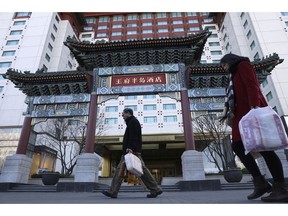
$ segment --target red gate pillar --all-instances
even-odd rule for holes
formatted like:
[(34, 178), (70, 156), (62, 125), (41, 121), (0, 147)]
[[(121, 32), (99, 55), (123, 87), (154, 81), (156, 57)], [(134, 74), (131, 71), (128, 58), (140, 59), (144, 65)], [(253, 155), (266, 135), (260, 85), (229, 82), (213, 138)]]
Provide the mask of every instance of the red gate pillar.
[(91, 94), (91, 98), (90, 102), (88, 119), (87, 128), (86, 138), (85, 149), (85, 153), (92, 153), (94, 152), (95, 134), (96, 127), (97, 113), (97, 95), (95, 94)]
[(31, 125), (32, 117), (28, 117), (26, 116), (24, 120), (24, 121), (21, 132), (20, 137), (17, 148), (16, 153), (17, 154), (26, 154), (27, 148), (29, 141), (30, 134), (32, 129)]
[(180, 90), (181, 98), (182, 113), (184, 132), (185, 148), (186, 152), (188, 150), (195, 150), (195, 144), (192, 126), (192, 122), (191, 115), (189, 99), (187, 90)]

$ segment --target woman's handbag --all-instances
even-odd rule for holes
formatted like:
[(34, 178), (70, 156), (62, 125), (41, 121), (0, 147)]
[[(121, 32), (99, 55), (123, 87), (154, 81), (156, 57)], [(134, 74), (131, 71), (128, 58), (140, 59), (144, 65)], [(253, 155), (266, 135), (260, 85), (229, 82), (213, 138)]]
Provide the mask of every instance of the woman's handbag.
[(288, 146), (288, 141), (286, 132), (283, 124), (279, 116), (271, 107), (267, 106), (268, 107), (263, 107), (250, 110), (245, 116), (243, 116), (239, 123), (239, 127), (240, 133), (244, 146), (245, 150), (245, 154), (248, 154), (250, 152), (272, 151), (280, 149), (287, 148)]
[(126, 168), (128, 171), (132, 173), (138, 177), (141, 177), (139, 176), (143, 175), (143, 170), (141, 161), (138, 157), (131, 153), (128, 153), (124, 156), (125, 160)]

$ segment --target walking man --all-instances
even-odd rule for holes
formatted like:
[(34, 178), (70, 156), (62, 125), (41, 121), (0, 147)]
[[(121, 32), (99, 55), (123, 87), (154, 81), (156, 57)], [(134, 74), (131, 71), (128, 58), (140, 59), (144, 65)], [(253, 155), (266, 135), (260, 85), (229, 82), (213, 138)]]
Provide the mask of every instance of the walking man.
[(129, 108), (125, 108), (122, 113), (122, 116), (125, 121), (127, 126), (125, 132), (123, 139), (122, 154), (120, 161), (118, 165), (114, 174), (110, 188), (108, 191), (102, 191), (103, 194), (111, 198), (117, 198), (117, 196), (123, 180), (123, 176), (120, 173), (121, 163), (125, 162), (124, 155), (130, 152), (137, 156), (141, 161), (143, 170), (143, 174), (140, 178), (145, 185), (150, 191), (150, 194), (147, 195), (147, 198), (155, 198), (162, 193), (161, 189), (158, 185), (155, 179), (152, 175), (149, 170), (146, 166), (141, 156), (142, 146), (142, 135), (141, 126), (139, 122), (133, 114), (133, 110)]

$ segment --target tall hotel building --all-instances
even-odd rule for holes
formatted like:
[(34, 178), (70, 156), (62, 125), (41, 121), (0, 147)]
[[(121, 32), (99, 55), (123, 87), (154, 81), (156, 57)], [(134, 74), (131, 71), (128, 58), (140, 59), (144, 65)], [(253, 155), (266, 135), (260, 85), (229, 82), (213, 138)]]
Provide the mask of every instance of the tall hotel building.
[[(126, 13), (29, 13), (19, 12), (15, 13), (0, 13), (0, 43), (1, 47), (0, 56), (0, 73), (4, 74), (9, 67), (33, 73), (39, 69), (50, 72), (65, 71), (75, 71), (78, 65), (70, 50), (63, 43), (68, 36), (78, 38), (81, 42), (93, 43), (141, 40), (180, 37), (196, 33), (201, 30), (207, 30), (212, 31), (204, 47), (201, 59), (202, 64), (218, 63), (223, 55), (230, 52), (247, 56), (252, 60), (264, 57), (275, 52), (283, 59), (288, 58), (288, 38), (287, 34), (288, 18), (287, 13), (198, 13), (194, 12)], [(121, 114), (123, 109), (127, 107), (134, 109), (134, 114), (141, 123), (144, 140), (143, 149), (143, 156), (148, 167), (158, 177), (181, 176), (181, 155), (185, 149), (181, 103), (173, 98), (151, 94), (137, 95), (121, 96), (117, 99), (111, 99), (99, 104), (97, 131), (101, 131), (100, 136), (96, 137), (96, 141), (103, 144), (114, 154), (109, 155), (110, 159), (115, 155), (119, 155), (121, 148), (121, 142), (126, 126)], [(12, 82), (0, 77), (0, 166), (8, 154), (14, 154), (17, 146), (23, 120), (22, 112), (26, 112), (25, 95), (15, 88)], [(287, 86), (288, 77), (285, 73), (288, 63), (284, 60), (262, 84), (264, 94), (270, 104), (282, 117), (288, 115), (287, 100)], [(193, 110), (193, 104), (211, 103), (219, 105), (217, 109), (211, 111), (221, 112), (224, 100), (223, 95), (216, 97), (196, 97), (190, 100), (192, 117), (207, 113), (208, 109), (198, 110)], [(102, 172), (102, 176), (111, 176), (111, 171), (108, 164), (103, 162), (103, 166), (107, 166)], [(208, 172), (213, 166), (205, 161), (205, 168)]]

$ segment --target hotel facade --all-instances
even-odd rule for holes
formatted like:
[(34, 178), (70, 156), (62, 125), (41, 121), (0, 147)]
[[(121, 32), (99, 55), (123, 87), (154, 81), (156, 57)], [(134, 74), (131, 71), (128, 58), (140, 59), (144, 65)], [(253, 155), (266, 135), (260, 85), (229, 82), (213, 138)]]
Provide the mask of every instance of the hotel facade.
[[(83, 44), (117, 43), (170, 38), (179, 38), (196, 35), (201, 31), (206, 30), (210, 32), (203, 48), (199, 63), (207, 65), (217, 65), (223, 55), (230, 52), (241, 55), (247, 56), (254, 62), (276, 52), (284, 62), (278, 65), (262, 84), (262, 89), (270, 106), (274, 108), (283, 118), (284, 122), (288, 112), (286, 93), (288, 76), (284, 74), (287, 69), (287, 52), (284, 47), (288, 44), (287, 30), (288, 14), (284, 12), (280, 13), (212, 13), (178, 12), (172, 13), (75, 13), (19, 13), (0, 13), (1, 24), (0, 33), (1, 54), (0, 59), (0, 73), (4, 74), (11, 68), (32, 73), (37, 71), (48, 72), (60, 72), (81, 70), (81, 66), (75, 57), (71, 47), (64, 44), (68, 37), (76, 39)], [(183, 122), (183, 105), (180, 100), (168, 94), (154, 94), (150, 93), (128, 94), (107, 100), (98, 101), (97, 115), (96, 142), (102, 146), (101, 162), (102, 170), (101, 176), (108, 177), (112, 174), (121, 150), (121, 141), (126, 127), (121, 115), (123, 109), (128, 107), (133, 109), (142, 126), (143, 140), (143, 156), (148, 167), (157, 178), (160, 184), (163, 177), (181, 177), (183, 162), (181, 156), (185, 150), (185, 142)], [(8, 79), (0, 78), (0, 131), (1, 135), (0, 146), (0, 162), (2, 167), (6, 156), (15, 154), (18, 144), (24, 119), (23, 113), (27, 112), (26, 95), (15, 88), (15, 84)], [(205, 96), (198, 94), (199, 88), (190, 88), (188, 92), (189, 96), (189, 108), (192, 118), (211, 112), (220, 114), (223, 108), (224, 96), (224, 88), (215, 87), (207, 88), (203, 84), (202, 92), (217, 91), (218, 94)], [(215, 167), (209, 163), (204, 155), (199, 158), (204, 165), (205, 172), (215, 171)], [(287, 161), (283, 149), (279, 154), (286, 168)], [(30, 174), (45, 166), (45, 162), (41, 161)], [(202, 152), (204, 147), (195, 140), (195, 149)], [(107, 67), (104, 61), (99, 68)], [(58, 165), (54, 164), (52, 168), (58, 170)], [(263, 164), (263, 172), (267, 171)], [(103, 153), (103, 148), (109, 152)], [(287, 168), (284, 176), (288, 175)], [(36, 156), (32, 152), (30, 157)], [(130, 56), (131, 62), (134, 56)]]

